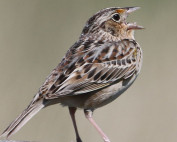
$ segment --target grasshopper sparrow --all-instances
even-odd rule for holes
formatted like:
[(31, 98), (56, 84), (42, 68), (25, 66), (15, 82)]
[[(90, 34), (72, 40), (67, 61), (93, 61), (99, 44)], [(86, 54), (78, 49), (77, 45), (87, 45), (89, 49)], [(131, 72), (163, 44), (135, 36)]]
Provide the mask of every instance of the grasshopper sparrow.
[(105, 105), (113, 101), (127, 89), (130, 87), (140, 72), (142, 61), (142, 51), (139, 45), (134, 38), (134, 30), (143, 29), (143, 27), (138, 25), (135, 23), (130, 23), (126, 22), (127, 16), (132, 12), (140, 8), (138, 7), (129, 7), (121, 8), (113, 7), (104, 9), (98, 12), (89, 19), (84, 27), (80, 37), (70, 49), (69, 49), (59, 65), (53, 70), (39, 90), (29, 105), (7, 128), (0, 137), (8, 137), (15, 133), (35, 115), (40, 110), (45, 107), (58, 103), (64, 106), (68, 106), (75, 130), (77, 142), (82, 142), (82, 141), (79, 135), (75, 119), (75, 113), (77, 108), (83, 109), (86, 117), (100, 134), (105, 142), (110, 142), (109, 138), (105, 134), (92, 118), (92, 112), (96, 109)]

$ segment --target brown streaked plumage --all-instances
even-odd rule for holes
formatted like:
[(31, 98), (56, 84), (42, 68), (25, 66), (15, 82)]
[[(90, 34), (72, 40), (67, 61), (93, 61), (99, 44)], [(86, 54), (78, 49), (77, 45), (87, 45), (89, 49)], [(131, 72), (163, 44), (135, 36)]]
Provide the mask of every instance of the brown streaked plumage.
[(126, 20), (128, 14), (138, 9), (138, 7), (126, 7), (124, 8), (109, 8), (101, 10), (90, 18), (87, 22), (78, 41), (69, 49), (59, 65), (53, 70), (39, 90), (28, 107), (11, 123), (0, 137), (8, 137), (16, 132), (33, 116), (44, 107), (58, 103), (62, 104), (64, 106), (68, 106), (76, 134), (77, 142), (82, 142), (82, 141), (79, 135), (75, 119), (75, 113), (77, 108), (84, 109), (85, 116), (90, 121), (100, 134), (105, 142), (111, 142), (92, 118), (92, 112), (96, 109), (105, 105), (116, 99), (120, 95), (132, 84), (140, 72), (142, 61), (142, 52), (139, 45), (134, 38), (134, 30), (144, 28), (133, 23), (127, 23)]

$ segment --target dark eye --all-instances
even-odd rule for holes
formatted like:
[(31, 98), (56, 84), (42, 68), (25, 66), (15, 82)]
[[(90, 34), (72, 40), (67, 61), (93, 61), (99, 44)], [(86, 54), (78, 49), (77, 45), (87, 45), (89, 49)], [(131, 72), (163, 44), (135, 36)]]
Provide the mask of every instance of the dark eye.
[(117, 13), (113, 15), (112, 18), (114, 21), (118, 22), (120, 18), (119, 13), (118, 15)]

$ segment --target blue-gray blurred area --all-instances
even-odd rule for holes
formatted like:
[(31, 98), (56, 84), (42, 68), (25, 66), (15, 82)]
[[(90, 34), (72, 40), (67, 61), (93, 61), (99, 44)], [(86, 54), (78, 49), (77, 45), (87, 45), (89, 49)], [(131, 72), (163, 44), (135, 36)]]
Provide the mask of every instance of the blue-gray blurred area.
[[(84, 25), (88, 18), (101, 9), (108, 7), (117, 7), (140, 6), (141, 9), (130, 15), (128, 20), (132, 22), (136, 22), (140, 25), (144, 26), (145, 30), (135, 32), (136, 39), (142, 47), (144, 58), (142, 71), (135, 83), (122, 95), (115, 101), (110, 104), (99, 109), (94, 112), (94, 118), (100, 126), (110, 138), (114, 142), (177, 142), (177, 62), (177, 1), (175, 0), (141, 0), (52, 0), (0, 0), (0, 132), (2, 132), (10, 122), (16, 118), (28, 104), (53, 68), (58, 64), (68, 49), (78, 38)], [(71, 142), (75, 141), (75, 135), (71, 120), (67, 108), (59, 105), (55, 105), (42, 110), (33, 118), (17, 133), (10, 138), (14, 140), (22, 140), (46, 142)], [(82, 110), (79, 110), (76, 114), (80, 134), (84, 142), (101, 142), (102, 140), (96, 131), (85, 118)]]

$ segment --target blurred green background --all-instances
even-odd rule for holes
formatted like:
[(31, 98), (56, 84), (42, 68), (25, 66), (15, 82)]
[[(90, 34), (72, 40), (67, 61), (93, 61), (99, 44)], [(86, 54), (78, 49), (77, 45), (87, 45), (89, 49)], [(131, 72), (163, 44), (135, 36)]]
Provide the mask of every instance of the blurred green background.
[[(177, 65), (176, 61), (177, 57), (177, 0), (148, 0), (144, 1), (136, 0), (44, 0), (0, 0), (0, 133), (4, 130), (10, 122), (16, 118), (28, 104), (53, 68), (58, 64), (70, 46), (77, 40), (84, 25), (88, 18), (101, 9), (109, 7), (141, 6), (140, 10), (134, 13), (129, 17), (129, 21), (134, 22), (136, 21), (139, 25), (143, 25), (146, 29), (141, 31), (136, 31), (135, 36), (143, 49), (144, 57), (143, 67), (140, 75), (131, 88), (129, 89), (114, 102), (95, 111), (94, 117), (100, 126), (110, 138), (112, 142), (177, 142), (177, 74)], [(67, 108), (64, 108), (59, 105), (55, 105), (42, 110), (17, 133), (10, 139), (46, 142), (71, 142), (75, 141), (75, 135), (71, 120)], [(101, 142), (102, 140), (98, 134), (85, 118), (83, 111), (77, 111), (76, 116), (80, 134), (84, 142)]]

